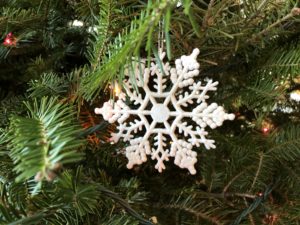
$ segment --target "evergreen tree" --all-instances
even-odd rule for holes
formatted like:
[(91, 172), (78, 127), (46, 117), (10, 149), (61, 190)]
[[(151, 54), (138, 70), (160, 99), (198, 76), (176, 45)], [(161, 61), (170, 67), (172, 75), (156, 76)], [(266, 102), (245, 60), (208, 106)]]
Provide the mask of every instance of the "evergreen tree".
[[(164, 225), (185, 224), (252, 224), (283, 224), (300, 225), (300, 121), (299, 116), (300, 86), (300, 11), (298, 0), (175, 0), (147, 1), (117, 0), (1, 0), (0, 5), (0, 28), (1, 32), (0, 61), (0, 224), (119, 224), (160, 224)], [(216, 149), (207, 151), (203, 145), (194, 149), (198, 154), (197, 174), (193, 175), (169, 163), (163, 174), (158, 174), (151, 160), (130, 170), (126, 168), (127, 159), (123, 153), (126, 143), (110, 144), (110, 137), (115, 128), (93, 112), (108, 99), (117, 98), (110, 87), (117, 83), (121, 86), (135, 59), (145, 59), (148, 67), (152, 59), (160, 63), (159, 47), (163, 47), (167, 54), (166, 60), (172, 63), (182, 55), (189, 55), (194, 48), (199, 48), (200, 74), (198, 80), (212, 79), (219, 82), (218, 90), (209, 102), (214, 101), (236, 116), (234, 121), (225, 122), (223, 126), (209, 131), (209, 136), (216, 141)]]

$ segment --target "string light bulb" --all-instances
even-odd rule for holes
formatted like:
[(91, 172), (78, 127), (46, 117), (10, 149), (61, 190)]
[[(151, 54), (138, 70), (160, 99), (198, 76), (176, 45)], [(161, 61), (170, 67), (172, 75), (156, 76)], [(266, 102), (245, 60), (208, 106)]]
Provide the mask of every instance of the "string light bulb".
[(260, 197), (264, 196), (263, 195), (263, 192), (259, 192), (256, 194)]
[(278, 224), (277, 223), (279, 219), (279, 215), (275, 214), (266, 214), (263, 220), (263, 224), (267, 224), (272, 225)]
[(116, 96), (120, 96), (119, 95), (121, 92), (121, 87), (120, 86), (116, 81), (113, 86), (113, 91)]
[(273, 122), (269, 119), (264, 119), (261, 124), (261, 131), (264, 135), (268, 135), (273, 129), (274, 131), (274, 126)]
[(300, 90), (295, 90), (291, 92), (290, 95), (290, 99), (296, 101), (296, 102), (300, 102)]
[(270, 129), (267, 127), (263, 127), (262, 130), (263, 133), (265, 134), (269, 133)]
[(4, 41), (4, 44), (7, 45), (11, 45), (12, 41), (9, 39), (7, 37)]
[(13, 32), (11, 32), (7, 34), (4, 40), (3, 45), (6, 46), (16, 46), (17, 41), (13, 34), (11, 33)]

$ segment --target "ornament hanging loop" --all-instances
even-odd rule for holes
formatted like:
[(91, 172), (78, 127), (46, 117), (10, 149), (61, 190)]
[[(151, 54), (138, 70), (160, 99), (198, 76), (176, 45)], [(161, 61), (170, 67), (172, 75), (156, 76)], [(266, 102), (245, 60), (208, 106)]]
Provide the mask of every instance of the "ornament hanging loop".
[(160, 57), (163, 54), (164, 50), (164, 44), (165, 40), (164, 33), (164, 19), (163, 19), (159, 21), (158, 39), (158, 51)]

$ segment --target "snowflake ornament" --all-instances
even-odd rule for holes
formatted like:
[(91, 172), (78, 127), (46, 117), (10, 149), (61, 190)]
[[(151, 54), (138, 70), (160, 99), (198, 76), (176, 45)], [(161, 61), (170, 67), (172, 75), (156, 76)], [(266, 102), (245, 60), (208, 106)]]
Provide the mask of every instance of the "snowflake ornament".
[[(161, 65), (152, 61), (150, 68), (146, 68), (145, 59), (133, 69), (135, 80), (128, 80), (124, 82), (124, 87), (126, 94), (122, 92), (118, 94), (118, 100), (115, 102), (111, 100), (104, 103), (103, 107), (94, 109), (96, 114), (102, 114), (104, 119), (111, 123), (118, 122), (118, 132), (111, 135), (114, 142), (116, 142), (121, 138), (130, 143), (126, 150), (126, 156), (128, 160), (127, 168), (131, 169), (135, 165), (141, 164), (147, 161), (147, 155), (151, 155), (151, 159), (157, 161), (155, 168), (161, 173), (165, 168), (164, 161), (168, 161), (170, 157), (174, 157), (174, 163), (181, 168), (187, 168), (191, 174), (197, 174), (194, 165), (197, 161), (197, 153), (191, 149), (195, 146), (199, 147), (202, 143), (206, 149), (215, 148), (214, 141), (205, 136), (209, 133), (204, 129), (208, 126), (212, 129), (222, 125), (224, 120), (233, 120), (235, 116), (224, 112), (224, 108), (215, 103), (209, 104), (205, 100), (209, 98), (207, 91), (216, 91), (217, 82), (210, 80), (203, 86), (201, 81), (195, 82), (193, 78), (199, 74), (199, 64), (196, 59), (199, 53), (199, 49), (194, 49), (191, 55), (187, 56), (183, 56), (175, 61), (175, 68), (171, 68), (170, 64), (162, 62), (166, 53), (160, 53)], [(128, 98), (134, 103), (131, 107), (126, 104)], [(132, 122), (125, 122), (128, 120)]]

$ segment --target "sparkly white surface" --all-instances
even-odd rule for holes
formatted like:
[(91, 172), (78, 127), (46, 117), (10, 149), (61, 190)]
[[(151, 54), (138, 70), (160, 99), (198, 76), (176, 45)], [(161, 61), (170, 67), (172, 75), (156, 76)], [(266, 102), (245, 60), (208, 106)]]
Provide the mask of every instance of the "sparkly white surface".
[(290, 94), (290, 98), (295, 101), (300, 102), (300, 91), (295, 91)]
[(68, 24), (71, 26), (78, 27), (82, 27), (84, 25), (83, 21), (75, 20), (73, 21), (72, 21)]
[[(209, 133), (204, 129), (208, 126), (212, 129), (222, 125), (224, 120), (233, 120), (235, 115), (225, 113), (223, 107), (219, 106), (215, 103), (207, 104), (205, 100), (209, 98), (207, 91), (216, 91), (217, 82), (210, 80), (204, 85), (199, 81), (195, 82), (193, 78), (199, 74), (199, 64), (196, 59), (199, 53), (199, 49), (194, 49), (193, 53), (188, 56), (183, 56), (175, 61), (175, 68), (171, 68), (170, 64), (162, 62), (166, 53), (160, 53), (164, 75), (157, 63), (152, 62), (150, 68), (145, 68), (145, 61), (140, 64), (143, 68), (136, 67), (134, 72), (136, 88), (129, 81), (125, 81), (124, 86), (127, 93), (120, 93), (116, 102), (111, 100), (105, 103), (102, 108), (96, 108), (94, 113), (103, 115), (103, 118), (111, 123), (118, 122), (118, 133), (112, 134), (112, 141), (117, 142), (121, 138), (131, 144), (126, 149), (126, 156), (129, 160), (127, 165), (128, 169), (147, 161), (147, 155), (151, 155), (151, 159), (157, 161), (155, 168), (161, 173), (165, 168), (164, 161), (168, 161), (170, 157), (174, 157), (174, 163), (181, 168), (187, 168), (192, 175), (196, 173), (194, 165), (197, 161), (197, 153), (191, 149), (195, 146), (204, 145), (206, 149), (215, 148), (214, 141), (205, 136)], [(131, 108), (125, 104), (126, 96), (128, 96), (135, 106)], [(127, 124), (126, 120), (130, 117), (137, 118)], [(166, 86), (168, 80), (171, 80), (171, 87)], [(142, 79), (140, 76), (140, 69), (142, 69)], [(151, 89), (149, 80), (153, 83)], [(192, 120), (192, 124), (186, 121)], [(143, 92), (137, 91), (136, 87)], [(150, 121), (146, 117), (151, 117)], [(141, 131), (145, 131), (142, 136)], [(151, 136), (155, 136), (152, 141)], [(191, 110), (192, 106), (196, 106)]]

